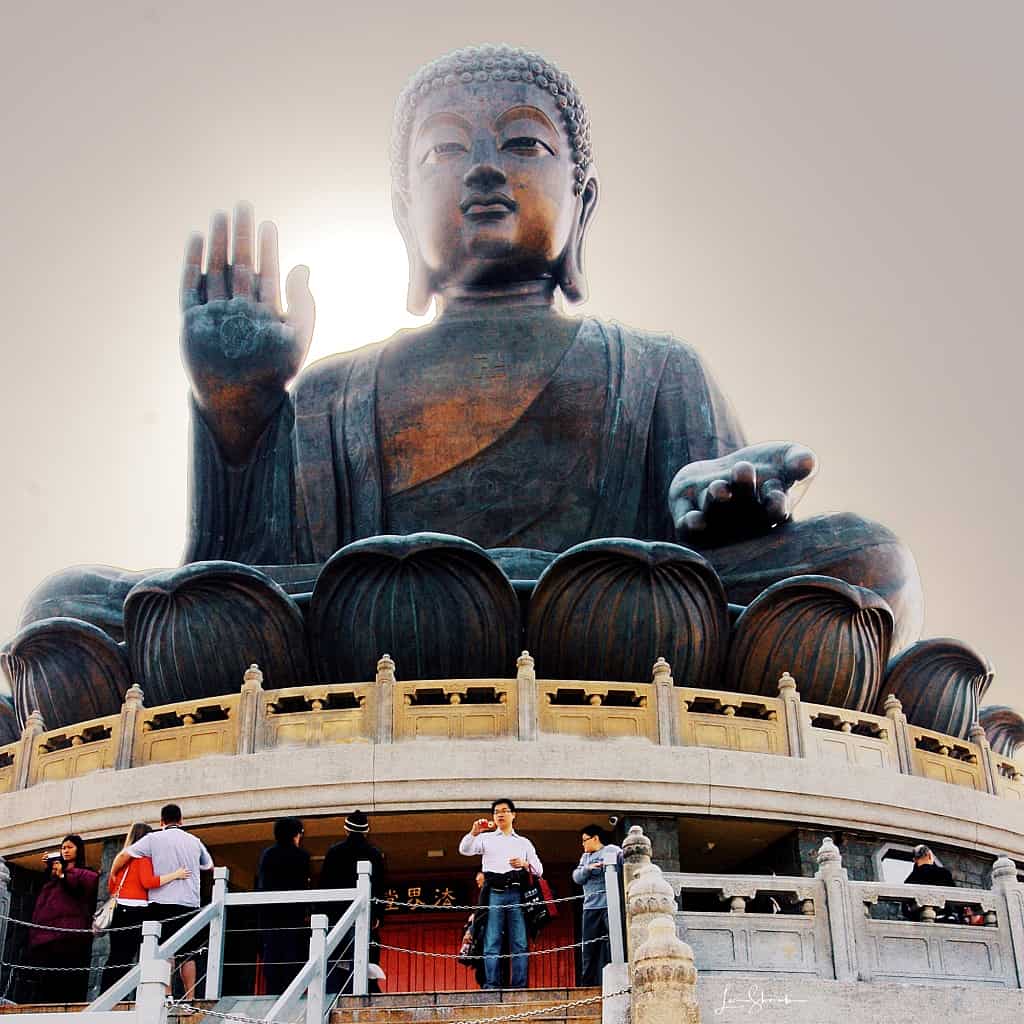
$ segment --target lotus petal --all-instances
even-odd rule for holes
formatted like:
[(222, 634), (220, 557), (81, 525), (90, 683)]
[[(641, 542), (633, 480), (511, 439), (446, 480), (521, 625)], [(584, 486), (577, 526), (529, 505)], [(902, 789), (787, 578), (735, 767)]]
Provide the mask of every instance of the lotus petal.
[(33, 710), (39, 710), (49, 730), (120, 712), (124, 694), (132, 682), (123, 648), (99, 628), (84, 621), (65, 617), (55, 617), (37, 621), (22, 629), (0, 652), (0, 662), (12, 685), (17, 719), (22, 723)]
[(513, 675), (521, 637), (518, 600), (509, 580), (482, 548), (465, 539), (441, 534), (419, 533), (406, 536), (379, 536), (355, 542), (335, 553), (325, 564), (315, 584), (309, 611), (309, 625), (315, 672), (321, 681), (344, 682), (372, 679), (377, 661), (385, 651), (393, 656), (402, 679), (505, 677)]
[(893, 615), (887, 603), (874, 592), (830, 577), (809, 575), (789, 578), (770, 586), (749, 605), (736, 622), (723, 683), (723, 689), (775, 696), (779, 679), (786, 670), (796, 679), (803, 700), (860, 711), (874, 709), (893, 636)]
[(979, 720), (984, 729), (990, 745), (995, 752), (1005, 757), (1014, 758), (1019, 750), (1024, 752), (1024, 717), (1012, 707), (997, 705), (982, 707), (979, 713)]
[(208, 560), (153, 574), (134, 586), (125, 600), (125, 630), (132, 669), (150, 706), (238, 692), (246, 667), (258, 662), (269, 687), (281, 688), (310, 682), (309, 662), (303, 620), (296, 602), (264, 573), (238, 563)]
[(902, 702), (905, 715), (911, 724), (960, 738), (967, 738), (972, 724), (978, 720), (979, 705), (993, 678), (992, 669), (986, 660), (965, 643), (948, 637), (918, 641), (889, 661), (878, 706), (892, 693)]
[(564, 552), (541, 574), (528, 610), (527, 644), (544, 678), (650, 682), (652, 665), (660, 655), (670, 662), (676, 684), (702, 687), (716, 684), (725, 653), (729, 627), (725, 591), (715, 569), (698, 553), (675, 544), (613, 538), (586, 542)]

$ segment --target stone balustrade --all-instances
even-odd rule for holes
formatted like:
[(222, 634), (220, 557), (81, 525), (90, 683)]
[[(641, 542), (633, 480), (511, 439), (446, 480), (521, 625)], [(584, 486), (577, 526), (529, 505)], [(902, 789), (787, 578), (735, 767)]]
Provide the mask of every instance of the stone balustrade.
[[(836, 846), (827, 838), (817, 853), (819, 868), (814, 878), (664, 873), (681, 907), (675, 913), (677, 932), (692, 948), (699, 974), (925, 984), (963, 984), (1015, 989), (1024, 988), (1024, 889), (1009, 858), (998, 858), (993, 869), (991, 889), (946, 888), (850, 881)], [(985, 925), (950, 924), (943, 920), (968, 905), (985, 914)], [(872, 909), (882, 900), (908, 907), (917, 921), (872, 914)], [(694, 899), (711, 895), (724, 904), (721, 910), (691, 910)], [(748, 909), (756, 898), (759, 913)]]
[(927, 778), (1012, 799), (1024, 799), (1024, 765), (991, 750), (979, 725), (967, 741), (910, 725), (897, 698), (888, 698), (883, 716), (802, 702), (795, 679), (784, 673), (777, 698), (674, 686), (669, 665), (659, 658), (649, 684), (537, 679), (533, 659), (523, 652), (514, 678), (397, 681), (394, 662), (384, 654), (373, 681), (268, 689), (258, 666), (248, 669), (240, 693), (147, 708), (137, 685), (128, 690), (121, 714), (48, 731), (38, 712), (30, 715), (19, 740), (0, 749), (0, 795), (42, 782), (78, 777), (94, 771), (189, 760), (215, 754), (244, 754), (289, 747), (319, 747), (352, 743), (397, 743), (417, 740), (538, 739), (557, 736), (611, 740), (626, 738), (664, 746), (712, 747), (868, 767)]

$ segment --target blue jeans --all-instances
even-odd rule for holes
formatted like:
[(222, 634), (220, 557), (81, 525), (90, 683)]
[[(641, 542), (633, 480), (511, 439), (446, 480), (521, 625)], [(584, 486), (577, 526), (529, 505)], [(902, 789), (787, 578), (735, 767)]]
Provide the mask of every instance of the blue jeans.
[(510, 987), (514, 989), (527, 987), (527, 936), (525, 922), (519, 905), (522, 900), (522, 890), (517, 887), (501, 891), (491, 891), (489, 895), (487, 920), (484, 941), (485, 989), (496, 989), (500, 987), (500, 964), (499, 955), (502, 951), (503, 941), (507, 933), (509, 951), (511, 958)]

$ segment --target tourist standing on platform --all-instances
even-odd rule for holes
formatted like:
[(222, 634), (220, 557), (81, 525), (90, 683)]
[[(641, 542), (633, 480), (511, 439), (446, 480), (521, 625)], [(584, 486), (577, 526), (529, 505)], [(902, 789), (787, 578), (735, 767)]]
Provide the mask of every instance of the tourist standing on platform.
[[(39, 969), (31, 972), (35, 990), (34, 1001), (60, 1004), (84, 1001), (87, 992), (92, 940), (91, 925), (96, 903), (99, 877), (97, 872), (86, 865), (84, 843), (80, 836), (72, 834), (63, 839), (59, 852), (44, 855), (47, 877), (35, 901), (28, 939), (28, 965)], [(46, 925), (71, 931), (49, 931)]]
[[(359, 810), (355, 810), (344, 819), (344, 827), (348, 837), (328, 848), (320, 879), (320, 888), (354, 888), (357, 883), (359, 861), (368, 861), (371, 865), (371, 917), (369, 963), (380, 967), (379, 931), (382, 920), (383, 906), (382, 902), (386, 889), (386, 860), (384, 854), (366, 839), (371, 827), (367, 816)], [(369, 992), (375, 993), (380, 991), (378, 977), (382, 976), (378, 970), (369, 982)], [(341, 915), (341, 908), (331, 907), (330, 914), (332, 926)], [(330, 990), (335, 992), (339, 986), (335, 978), (335, 985)]]
[(915, 884), (945, 886), (954, 886), (955, 882), (950, 870), (937, 863), (932, 850), (924, 844), (916, 846), (913, 852), (914, 867), (904, 881), (904, 884)]
[[(138, 957), (141, 939), (141, 924), (147, 917), (149, 891), (174, 880), (187, 878), (187, 868), (180, 868), (163, 876), (154, 875), (152, 860), (148, 857), (130, 858), (126, 866), (118, 872), (111, 870), (108, 877), (108, 892), (115, 898), (116, 904), (109, 931), (109, 953), (103, 975), (102, 988), (106, 989), (125, 973), (126, 965), (133, 965)], [(123, 849), (126, 849), (154, 830), (146, 823), (135, 823), (127, 834)]]
[[(164, 928), (161, 939), (165, 939), (185, 925), (187, 917), (197, 911), (200, 905), (199, 873), (213, 869), (213, 861), (203, 842), (183, 829), (181, 808), (172, 802), (161, 809), (161, 830), (151, 832), (118, 854), (111, 868), (111, 873), (120, 872), (133, 858), (150, 857), (154, 872), (162, 876), (179, 872), (175, 879), (149, 891), (147, 919), (161, 921), (173, 920), (169, 928)], [(201, 931), (178, 954), (182, 959), (180, 971), (186, 999), (192, 998), (196, 980), (195, 952), (201, 941)], [(179, 869), (185, 869), (186, 875), (180, 874)]]
[[(297, 899), (294, 903), (269, 906), (260, 910), (259, 921), (262, 932), (262, 965), (267, 994), (280, 994), (285, 990), (308, 957), (308, 934), (303, 927), (306, 923), (307, 907)], [(288, 817), (277, 820), (274, 825), (275, 844), (262, 852), (257, 871), (255, 888), (259, 891), (301, 890), (308, 888), (310, 879), (310, 854), (301, 847), (304, 831), (303, 823), (299, 819)]]
[(582, 949), (581, 984), (585, 986), (601, 986), (603, 967), (611, 961), (608, 910), (605, 872), (606, 866), (621, 863), (622, 851), (618, 846), (606, 843), (604, 829), (592, 823), (581, 830), (583, 853), (578, 865), (572, 875), (573, 881), (584, 889), (582, 925)]
[(539, 877), (543, 874), (543, 866), (532, 843), (514, 831), (515, 805), (511, 799), (501, 798), (491, 804), (492, 821), (478, 819), (459, 843), (459, 852), (466, 856), (481, 856), (487, 896), (487, 918), (484, 942), (485, 989), (500, 988), (500, 956), (506, 935), (511, 956), (510, 988), (526, 988), (528, 963), (526, 925), (521, 906), (523, 893), (528, 883), (527, 870)]

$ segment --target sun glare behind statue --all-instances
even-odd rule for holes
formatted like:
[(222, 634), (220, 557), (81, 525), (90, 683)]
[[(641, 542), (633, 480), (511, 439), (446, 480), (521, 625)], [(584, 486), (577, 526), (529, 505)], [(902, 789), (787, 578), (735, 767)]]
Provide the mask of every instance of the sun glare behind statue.
[(334, 353), (355, 349), (388, 338), (399, 329), (423, 324), (432, 318), (432, 311), (425, 317), (412, 316), (405, 308), (408, 265), (402, 240), (393, 224), (366, 220), (335, 228), (319, 224), (286, 239), (282, 234), (281, 268), (283, 277), (297, 262), (310, 266), (310, 286), (316, 305), (316, 322), (306, 366)]

